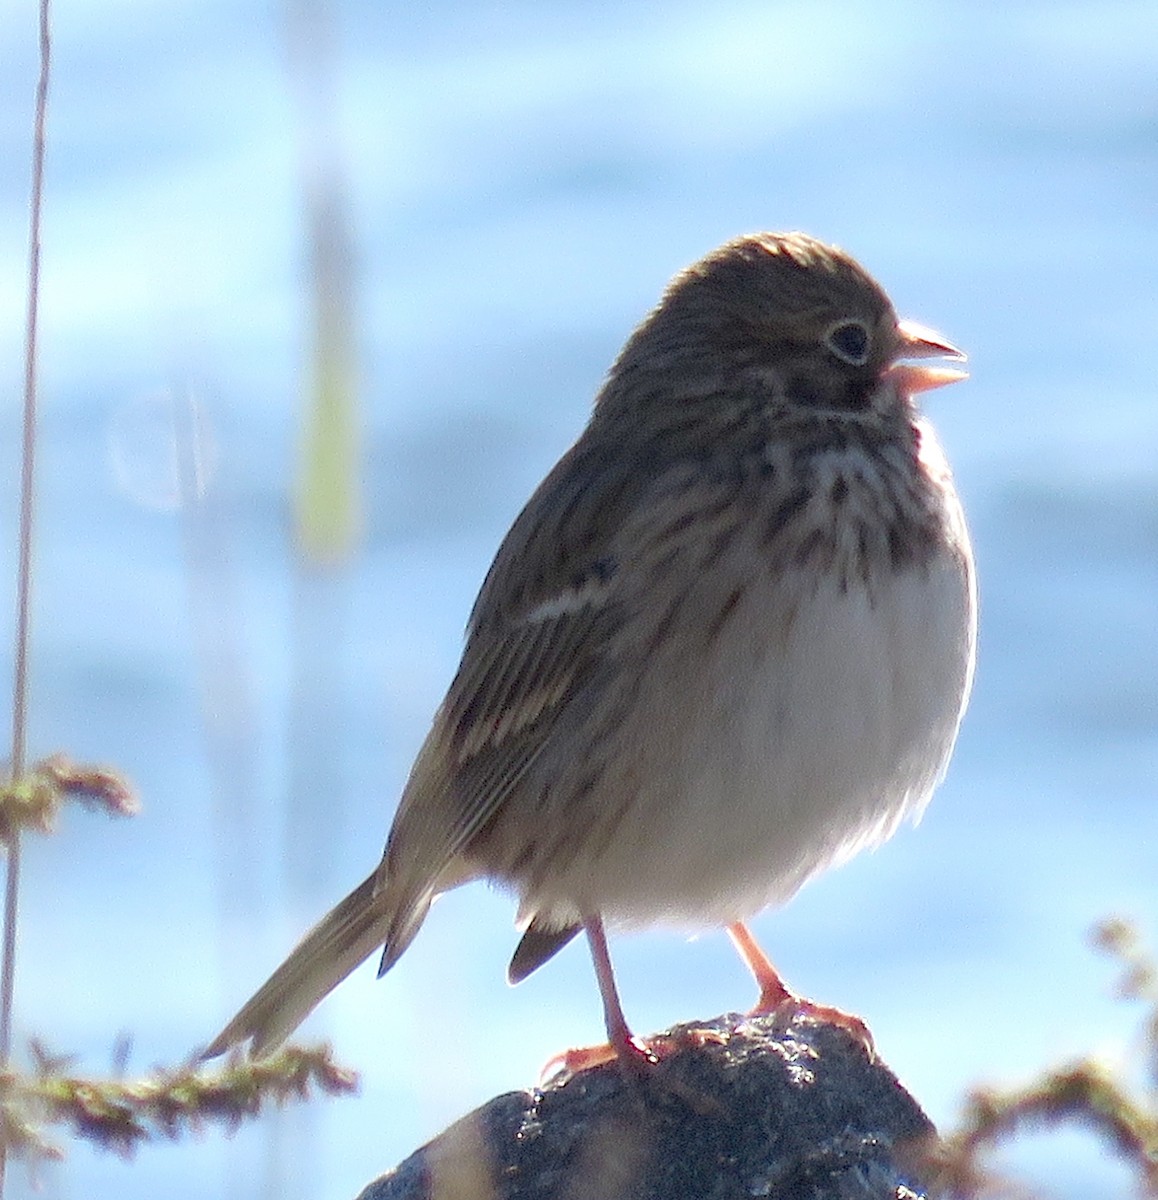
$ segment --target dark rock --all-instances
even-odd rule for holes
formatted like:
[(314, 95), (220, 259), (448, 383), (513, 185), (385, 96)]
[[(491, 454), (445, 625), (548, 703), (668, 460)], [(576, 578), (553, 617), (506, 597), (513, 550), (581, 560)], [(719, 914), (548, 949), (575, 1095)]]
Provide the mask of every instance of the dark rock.
[(666, 1036), (673, 1047), (640, 1081), (626, 1081), (613, 1062), (536, 1090), (507, 1093), (463, 1118), (363, 1192), (359, 1200), (749, 1200), (915, 1200), (928, 1194), (915, 1174), (920, 1148), (935, 1132), (925, 1114), (884, 1065), (870, 1059), (863, 1044), (842, 1029), (798, 1014), (786, 1026), (783, 1018), (727, 1016), (705, 1025), (679, 1026)]

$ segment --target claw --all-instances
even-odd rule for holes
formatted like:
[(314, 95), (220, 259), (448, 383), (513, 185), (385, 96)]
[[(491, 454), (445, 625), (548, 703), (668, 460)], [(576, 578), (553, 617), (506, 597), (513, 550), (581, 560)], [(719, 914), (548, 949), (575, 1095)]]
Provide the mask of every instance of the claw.
[(795, 1015), (803, 1015), (821, 1023), (838, 1026), (862, 1045), (870, 1061), (876, 1060), (875, 1043), (866, 1023), (860, 1018), (835, 1007), (824, 1005), (797, 995), (788, 988), (745, 924), (736, 923), (728, 927), (728, 931), (741, 957), (753, 975), (760, 990), (759, 998), (750, 1015), (784, 1014), (789, 1023)]

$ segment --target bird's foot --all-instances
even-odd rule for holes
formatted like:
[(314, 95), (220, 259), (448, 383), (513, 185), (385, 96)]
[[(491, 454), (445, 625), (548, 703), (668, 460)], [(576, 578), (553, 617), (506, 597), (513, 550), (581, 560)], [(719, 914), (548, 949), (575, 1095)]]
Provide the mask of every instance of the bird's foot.
[(842, 1029), (862, 1045), (870, 1061), (875, 1061), (876, 1057), (874, 1040), (868, 1026), (861, 1018), (834, 1007), (820, 1004), (796, 994), (785, 985), (775, 967), (764, 953), (745, 924), (737, 923), (728, 927), (728, 932), (740, 955), (755, 979), (760, 990), (759, 999), (749, 1015), (778, 1015), (789, 1024), (795, 1016), (802, 1015), (820, 1023), (832, 1025)]
[(608, 1041), (598, 1045), (568, 1049), (550, 1058), (540, 1072), (540, 1085), (561, 1082), (583, 1072), (617, 1060), (622, 1075), (630, 1080), (639, 1078), (658, 1062), (659, 1058), (652, 1050), (649, 1044), (641, 1038), (630, 1036), (617, 1046)]
[(676, 1031), (654, 1035), (646, 1039), (631, 1035), (618, 1045), (607, 1042), (599, 1045), (570, 1049), (553, 1057), (544, 1065), (540, 1077), (541, 1084), (556, 1083), (570, 1078), (578, 1073), (616, 1061), (622, 1074), (630, 1081), (638, 1081), (663, 1060), (686, 1048), (699, 1048), (710, 1043), (725, 1044), (728, 1039), (716, 1029), (684, 1027)]
[(762, 994), (756, 1006), (749, 1015), (773, 1015), (783, 1020), (787, 1026), (796, 1018), (802, 1016), (815, 1022), (834, 1026), (843, 1030), (862, 1046), (869, 1061), (873, 1063), (876, 1059), (875, 1043), (869, 1027), (861, 1018), (833, 1006), (824, 1005), (781, 988), (783, 994), (773, 999)]

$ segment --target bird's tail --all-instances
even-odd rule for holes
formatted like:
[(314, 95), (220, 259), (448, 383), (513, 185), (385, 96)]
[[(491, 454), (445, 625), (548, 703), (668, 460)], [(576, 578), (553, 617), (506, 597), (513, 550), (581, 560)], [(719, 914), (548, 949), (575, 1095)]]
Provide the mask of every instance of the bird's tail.
[(216, 1057), (233, 1047), (248, 1043), (251, 1056), (260, 1057), (280, 1045), (318, 1004), (339, 983), (380, 946), (386, 943), (394, 961), (407, 946), (425, 917), (433, 895), (428, 893), (399, 909), (396, 899), (389, 896), (390, 887), (380, 891), (377, 871), (355, 889), (309, 931), (290, 955), (201, 1054), (204, 1059)]

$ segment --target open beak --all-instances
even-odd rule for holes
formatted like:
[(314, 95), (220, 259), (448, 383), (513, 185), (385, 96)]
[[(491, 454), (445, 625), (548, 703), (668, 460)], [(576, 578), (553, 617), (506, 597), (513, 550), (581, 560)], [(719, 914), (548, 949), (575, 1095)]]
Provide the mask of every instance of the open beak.
[(967, 355), (937, 332), (911, 321), (902, 320), (898, 322), (898, 349), (887, 375), (896, 382), (900, 390), (910, 395), (939, 387), (968, 378), (968, 373), (960, 368), (922, 363), (913, 363), (906, 360), (936, 358), (964, 361)]

